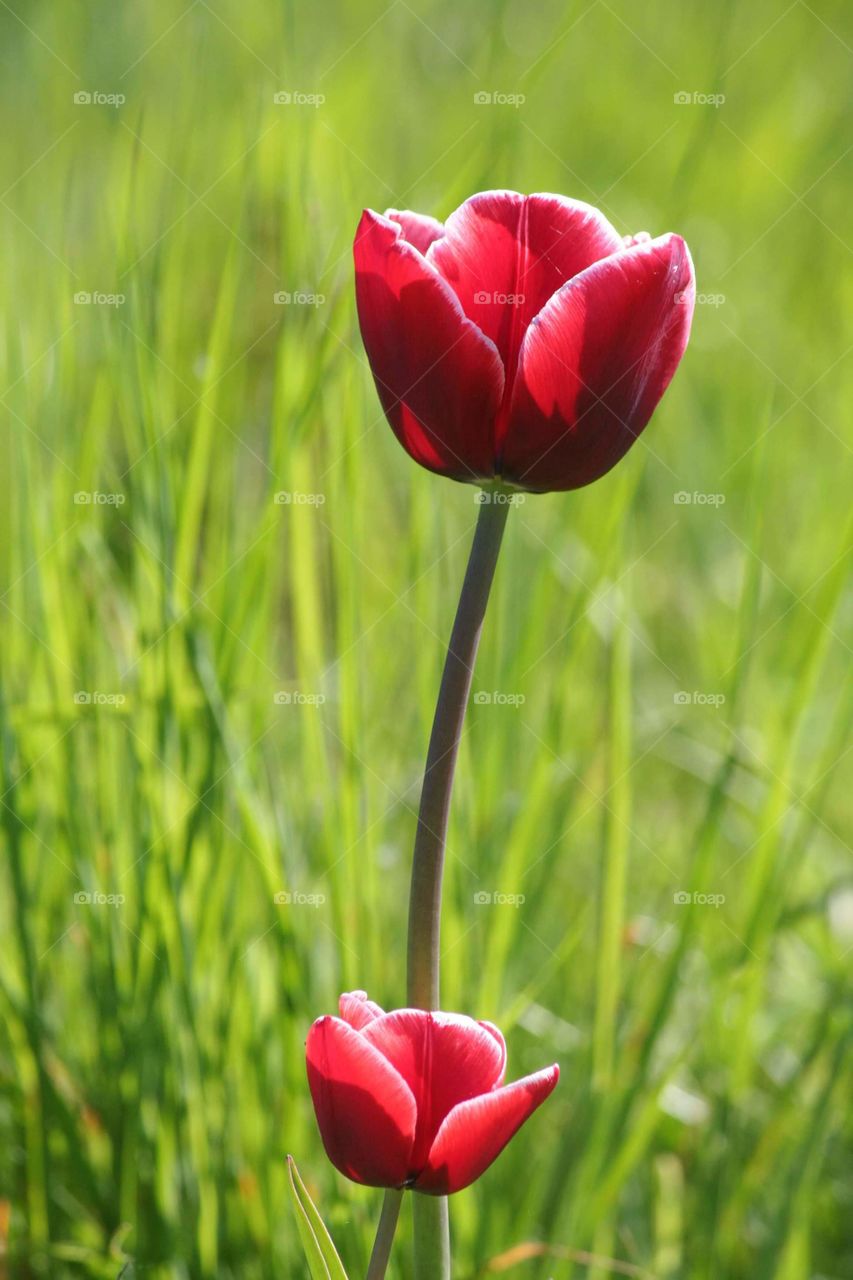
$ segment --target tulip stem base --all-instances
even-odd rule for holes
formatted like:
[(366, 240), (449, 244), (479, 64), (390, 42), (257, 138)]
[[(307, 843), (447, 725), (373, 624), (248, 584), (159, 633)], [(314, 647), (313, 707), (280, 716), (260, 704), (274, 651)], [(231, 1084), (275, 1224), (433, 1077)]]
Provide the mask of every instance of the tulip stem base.
[(445, 844), (455, 765), (482, 626), (509, 509), (508, 494), (497, 488), (483, 492), (477, 524), (446, 658), (430, 737), (421, 796), (413, 858), (408, 925), (408, 1006), (427, 1010), (439, 1008), (440, 913)]
[(385, 1192), (382, 1210), (370, 1262), (368, 1268), (366, 1280), (384, 1280), (400, 1211), (403, 1194), (401, 1190), (390, 1189)]
[(412, 1193), (414, 1233), (414, 1280), (450, 1280), (449, 1219), (447, 1198)]

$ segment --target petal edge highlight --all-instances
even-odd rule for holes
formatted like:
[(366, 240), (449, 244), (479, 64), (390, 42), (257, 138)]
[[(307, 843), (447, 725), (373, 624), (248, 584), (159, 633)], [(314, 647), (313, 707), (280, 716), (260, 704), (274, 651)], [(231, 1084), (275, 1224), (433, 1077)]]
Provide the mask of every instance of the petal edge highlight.
[(383, 1014), (384, 1010), (374, 1002), (369, 999), (366, 992), (358, 990), (353, 992), (343, 993), (339, 999), (339, 1009), (340, 1017), (357, 1031), (363, 1029), (369, 1022)]
[(339, 1171), (354, 1181), (370, 1186), (401, 1187), (407, 1179), (416, 1123), (416, 1104), (411, 1089), (384, 1056), (361, 1033), (339, 1018), (328, 1016), (317, 1020), (311, 1027), (306, 1043), (307, 1074), (319, 1128), (327, 1156)]
[(550, 1095), (560, 1078), (557, 1064), (489, 1093), (461, 1103), (450, 1112), (440, 1127), (430, 1150), (426, 1166), (414, 1182), (415, 1190), (444, 1196), (465, 1188), (482, 1175), (526, 1120)]
[(681, 237), (670, 234), (634, 245), (594, 264), (563, 287), (531, 322), (522, 344), (507, 431), (499, 471), (508, 482), (530, 490), (564, 490), (580, 487), (602, 476), (621, 459), (645, 427), (676, 370), (688, 341), (695, 297), (695, 281), (690, 253)]
[(453, 291), (418, 250), (402, 238), (401, 225), (368, 210), (362, 215), (354, 245), (357, 309), (364, 344), (383, 410), (399, 441), (414, 460), (431, 470), (454, 479), (472, 482), (491, 478), (494, 472), (493, 426), (504, 388), (504, 368), (495, 345), (465, 315)]

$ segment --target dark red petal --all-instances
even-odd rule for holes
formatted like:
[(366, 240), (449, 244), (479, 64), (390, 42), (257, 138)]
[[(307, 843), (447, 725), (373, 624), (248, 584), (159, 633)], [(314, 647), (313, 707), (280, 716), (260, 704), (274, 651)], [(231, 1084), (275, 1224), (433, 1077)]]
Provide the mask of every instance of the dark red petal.
[(422, 254), (426, 254), (429, 247), (434, 241), (444, 235), (444, 224), (434, 218), (409, 211), (399, 211), (391, 209), (385, 211), (385, 217), (401, 226), (404, 240), (410, 244)]
[(545, 491), (571, 489), (585, 485), (605, 474), (625, 453), (646, 425), (676, 370), (688, 340), (695, 296), (693, 265), (686, 245), (680, 237), (670, 234), (634, 246), (595, 264), (563, 288), (532, 322), (522, 345), (500, 468), (502, 478), (523, 488)]
[(501, 1078), (505, 1063), (505, 1048), (490, 1029), (465, 1016), (405, 1009), (396, 1011), (372, 1022), (363, 1033), (386, 1057), (409, 1085), (416, 1099), (418, 1115), (416, 1140), (412, 1156), (413, 1167), (418, 1168), (425, 1160), (436, 1133), (444, 1118), (458, 1103), (494, 1089)]
[(452, 291), (418, 251), (401, 238), (401, 226), (368, 210), (363, 216), (354, 243), (357, 306), (363, 340), (383, 408), (400, 443), (418, 463), (441, 474), (468, 481), (491, 478), (494, 470), (493, 426), (504, 385), (503, 368), (497, 350), (475, 325), (466, 319)]
[(454, 289), (465, 312), (498, 347), (509, 381), (513, 376), (518, 350), (529, 322), (563, 284), (596, 261), (623, 248), (622, 239), (601, 212), (587, 204), (556, 195), (536, 194), (526, 197), (510, 191), (490, 191), (473, 196), (451, 215), (445, 226), (445, 235), (430, 246), (427, 257)]
[(427, 1165), (414, 1184), (417, 1190), (442, 1195), (461, 1190), (477, 1179), (495, 1159), (524, 1122), (551, 1093), (559, 1079), (559, 1068), (555, 1065), (488, 1094), (461, 1103), (452, 1110), (439, 1129), (429, 1154)]
[(386, 1058), (367, 1041), (365, 1035), (338, 1018), (324, 1017), (312, 1024), (306, 1045), (308, 1079), (322, 1140), (330, 1160), (341, 1173), (358, 1183), (383, 1187), (402, 1186), (408, 1177), (416, 1123), (416, 1107), (412, 1091)]
[(339, 1009), (340, 1017), (356, 1030), (360, 1030), (375, 1018), (382, 1015), (384, 1011), (375, 1003), (369, 999), (365, 991), (356, 991), (342, 994), (339, 1000)]

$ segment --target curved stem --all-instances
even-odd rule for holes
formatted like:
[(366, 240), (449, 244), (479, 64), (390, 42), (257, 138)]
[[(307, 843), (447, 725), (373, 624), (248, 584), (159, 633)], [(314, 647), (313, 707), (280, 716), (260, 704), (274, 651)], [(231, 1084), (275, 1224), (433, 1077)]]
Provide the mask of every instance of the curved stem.
[[(427, 755), (414, 850), (410, 896), (408, 944), (408, 1002), (411, 1007), (435, 1010), (439, 1005), (441, 895), (448, 816), (457, 755), (483, 621), (509, 509), (509, 495), (499, 489), (484, 494), (444, 666)], [(414, 1280), (448, 1280), (450, 1273), (449, 1219), (447, 1199), (413, 1193)]]
[(385, 1193), (382, 1210), (372, 1253), (368, 1268), (366, 1280), (384, 1280), (394, 1235), (399, 1215), (403, 1194), (402, 1190), (389, 1189)]
[(427, 755), (414, 850), (410, 896), (408, 946), (408, 1002), (411, 1007), (430, 1009), (439, 1006), (440, 912), (445, 843), (452, 786), (459, 743), (483, 620), (509, 508), (509, 495), (498, 491), (484, 494), (445, 662)]

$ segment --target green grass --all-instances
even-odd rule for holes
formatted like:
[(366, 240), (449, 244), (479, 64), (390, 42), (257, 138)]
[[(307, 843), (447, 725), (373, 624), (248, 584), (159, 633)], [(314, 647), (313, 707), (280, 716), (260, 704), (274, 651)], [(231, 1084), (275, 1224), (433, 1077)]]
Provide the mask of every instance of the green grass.
[[(514, 1075), (559, 1060), (561, 1087), (479, 1184), (452, 1200), (455, 1275), (472, 1278), (490, 1259), (527, 1241), (546, 1242), (554, 1256), (517, 1262), (506, 1274), (542, 1280), (629, 1274), (668, 1280), (841, 1280), (852, 1273), (850, 791), (844, 776), (851, 725), (849, 551), (850, 253), (850, 14), (840, 0), (784, 5), (443, 3), (274, 4), (253, 0), (151, 0), (147, 5), (9, 0), (1, 8), (4, 503), (0, 504), (0, 872), (0, 1232), (12, 1276), (115, 1277), (128, 1258), (144, 1278), (271, 1278), (305, 1274), (287, 1195), (286, 1152), (292, 1152), (354, 1278), (364, 1271), (381, 1196), (346, 1183), (327, 1164), (311, 1114), (301, 1049), (309, 1023), (355, 985), (390, 1007), (403, 1000), (407, 884), (419, 781), (441, 662), (477, 510), (471, 489), (429, 476), (405, 458), (381, 417), (355, 324), (349, 249), (361, 207), (409, 206), (443, 216), (475, 189), (557, 190), (600, 204), (622, 232), (682, 230), (693, 250), (702, 302), (685, 362), (641, 444), (604, 481), (575, 494), (534, 497), (512, 512), (473, 688), (518, 697), (470, 707), (449, 838), (443, 1004), (501, 1022)], [(475, 92), (524, 93), (522, 106), (475, 106)], [(677, 91), (726, 95), (723, 105), (675, 105)], [(126, 95), (122, 106), (74, 104), (79, 91)], [(476, 905), (475, 893), (524, 894), (522, 906)], [(321, 106), (273, 103), (278, 91), (325, 95)], [(78, 291), (124, 295), (121, 306), (75, 304)], [(275, 292), (322, 294), (321, 305), (275, 305)], [(404, 1211), (394, 1278), (406, 1277), (409, 1215)], [(724, 505), (675, 504), (677, 492), (725, 495)], [(76, 893), (123, 895), (120, 906), (75, 903)], [(74, 503), (78, 492), (122, 495), (123, 504)], [(725, 903), (678, 905), (673, 895), (695, 890)], [(281, 892), (324, 896), (320, 906), (274, 901)], [(323, 501), (276, 503), (280, 492), (319, 495)]]

